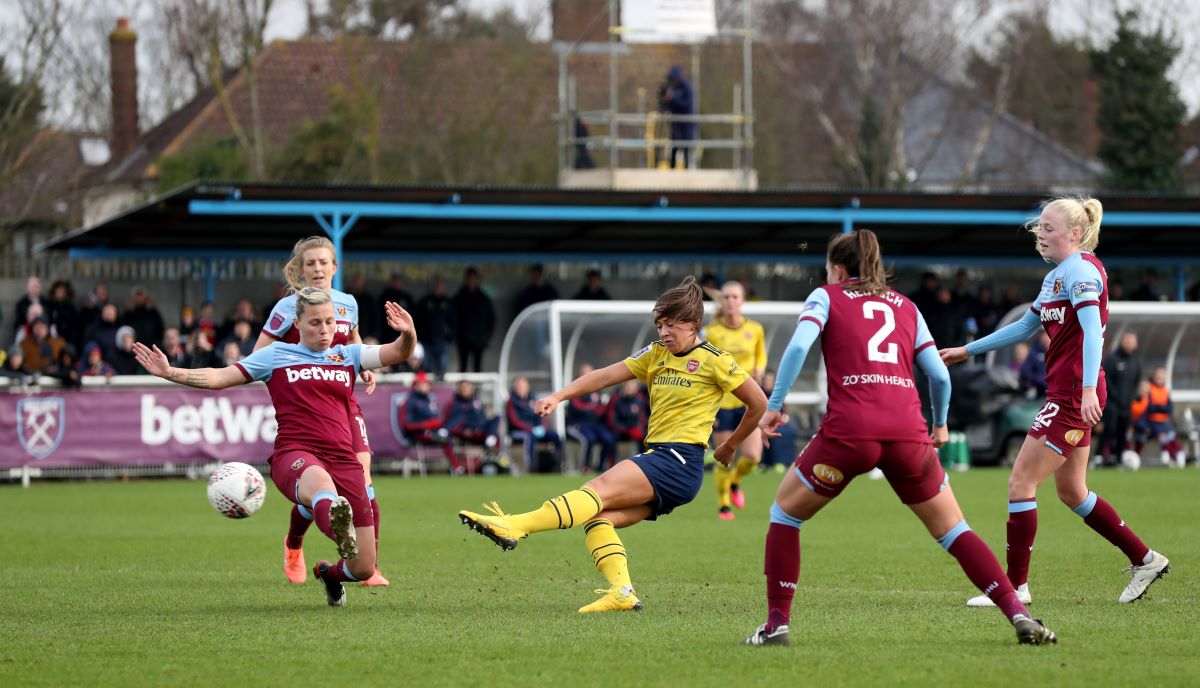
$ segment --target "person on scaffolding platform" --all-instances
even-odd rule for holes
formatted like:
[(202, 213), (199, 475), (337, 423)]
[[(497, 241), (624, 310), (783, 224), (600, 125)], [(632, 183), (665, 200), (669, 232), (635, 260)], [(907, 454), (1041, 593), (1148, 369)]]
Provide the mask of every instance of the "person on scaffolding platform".
[[(659, 100), (660, 110), (675, 115), (695, 115), (694, 90), (690, 82), (684, 77), (682, 69), (678, 66), (673, 66), (669, 71), (664, 82), (659, 86)], [(691, 149), (687, 144), (679, 145), (674, 142), (693, 141), (696, 137), (696, 124), (690, 121), (686, 122), (673, 121), (670, 126), (670, 138), (672, 142), (669, 160), (672, 169), (680, 168), (685, 169), (689, 168), (691, 159)], [(681, 167), (677, 166), (677, 153), (682, 159)]]

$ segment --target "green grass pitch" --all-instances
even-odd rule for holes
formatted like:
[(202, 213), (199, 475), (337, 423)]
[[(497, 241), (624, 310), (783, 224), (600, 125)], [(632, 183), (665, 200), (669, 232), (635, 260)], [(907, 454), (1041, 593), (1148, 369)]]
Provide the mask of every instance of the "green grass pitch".
[[(4, 514), (0, 534), (0, 685), (393, 686), (791, 686), (878, 685), (1171, 686), (1200, 684), (1199, 510), (1200, 470), (1092, 473), (1090, 482), (1152, 546), (1171, 557), (1173, 572), (1133, 606), (1116, 604), (1127, 579), (1122, 556), (1057, 501), (1051, 482), (1040, 490), (1040, 530), (1032, 567), (1033, 611), (1060, 635), (1057, 647), (1022, 647), (996, 610), (967, 609), (963, 602), (977, 591), (883, 483), (861, 479), (803, 530), (803, 565), (788, 648), (750, 648), (738, 643), (765, 618), (761, 561), (767, 513), (779, 476), (765, 473), (747, 479), (748, 508), (732, 522), (717, 521), (710, 478), (696, 502), (661, 520), (622, 531), (645, 612), (583, 616), (576, 613), (604, 583), (591, 564), (579, 531), (536, 534), (508, 554), (458, 523), (456, 512), (495, 498), (509, 511), (523, 511), (581, 482), (572, 477), (377, 479), (383, 516), (382, 567), (393, 583), (390, 589), (349, 588), (346, 609), (328, 609), (319, 584), (289, 585), (280, 571), (288, 502), (273, 491), (263, 511), (247, 521), (225, 520), (210, 509), (201, 482), (163, 481), (45, 484), (0, 487)], [(952, 483), (973, 528), (1003, 557), (1006, 472), (993, 469), (954, 475)], [(332, 556), (333, 546), (313, 528), (305, 544), (308, 563)]]

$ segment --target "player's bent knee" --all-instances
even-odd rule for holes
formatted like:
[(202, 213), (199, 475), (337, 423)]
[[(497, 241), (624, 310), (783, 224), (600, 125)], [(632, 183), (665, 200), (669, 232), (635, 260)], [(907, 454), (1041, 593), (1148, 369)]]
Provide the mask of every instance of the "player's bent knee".
[(364, 553), (354, 559), (347, 562), (351, 575), (360, 580), (364, 580), (374, 574), (376, 563), (374, 554), (366, 554)]
[(1068, 489), (1059, 489), (1057, 492), (1060, 501), (1068, 507), (1074, 509), (1080, 505), (1088, 498), (1089, 492), (1086, 487), (1078, 488), (1073, 487)]

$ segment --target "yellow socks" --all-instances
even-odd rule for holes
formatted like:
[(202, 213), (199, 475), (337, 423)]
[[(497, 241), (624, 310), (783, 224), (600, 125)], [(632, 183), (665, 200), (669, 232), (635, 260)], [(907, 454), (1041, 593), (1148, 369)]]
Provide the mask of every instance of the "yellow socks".
[(748, 457), (742, 456), (737, 459), (736, 465), (734, 469), (734, 476), (732, 480), (733, 484), (739, 484), (744, 477), (754, 471), (759, 464), (759, 460)]
[(596, 568), (605, 576), (611, 587), (619, 590), (632, 585), (628, 567), (626, 551), (611, 521), (604, 519), (594, 519), (585, 524), (586, 543)]
[(731, 506), (730, 499), (731, 487), (735, 479), (735, 474), (736, 468), (727, 468), (718, 462), (713, 471), (714, 479), (717, 491), (718, 506), (721, 508), (727, 508)]
[(509, 522), (515, 527), (528, 533), (540, 532), (555, 529), (568, 529), (585, 523), (601, 511), (603, 506), (599, 497), (595, 491), (585, 486), (579, 489), (568, 492), (544, 502), (541, 508), (530, 512), (508, 516)]

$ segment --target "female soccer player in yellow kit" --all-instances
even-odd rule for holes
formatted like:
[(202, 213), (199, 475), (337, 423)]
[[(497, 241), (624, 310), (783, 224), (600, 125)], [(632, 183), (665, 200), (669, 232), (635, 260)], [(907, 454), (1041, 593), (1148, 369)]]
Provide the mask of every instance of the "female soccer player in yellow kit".
[(731, 464), (736, 448), (754, 432), (767, 404), (765, 394), (729, 354), (722, 352), (698, 336), (703, 318), (703, 291), (692, 276), (661, 295), (652, 311), (660, 339), (624, 360), (582, 376), (560, 390), (536, 402), (535, 410), (544, 417), (564, 401), (636, 378), (648, 385), (651, 413), (644, 452), (619, 463), (579, 488), (544, 502), (540, 509), (520, 514), (506, 515), (495, 502), (485, 506), (495, 515), (459, 511), (460, 520), (508, 551), (530, 533), (582, 526), (594, 564), (610, 584), (603, 597), (579, 609), (580, 613), (639, 610), (642, 606), (631, 583), (625, 549), (615, 529), (658, 518), (693, 500), (703, 483), (704, 457), (717, 408), (725, 394), (732, 393), (748, 407), (737, 429), (715, 451), (718, 462)]
[[(703, 337), (718, 349), (731, 355), (745, 371), (749, 372), (756, 382), (761, 382), (767, 362), (763, 327), (759, 323), (744, 317), (741, 312), (745, 299), (745, 288), (739, 281), (728, 281), (721, 289), (717, 316), (704, 330)], [(745, 504), (745, 496), (740, 487), (741, 480), (756, 468), (761, 460), (763, 446), (759, 431), (755, 429), (741, 444), (736, 461), (731, 467), (717, 465), (714, 470), (719, 510), (717, 515), (724, 520), (732, 520), (734, 516), (731, 505), (741, 510)], [(726, 394), (719, 407), (712, 441), (718, 446), (728, 439), (746, 411), (746, 406), (734, 395)]]

